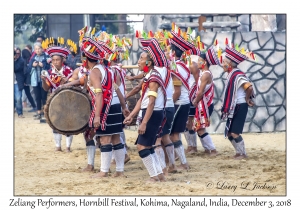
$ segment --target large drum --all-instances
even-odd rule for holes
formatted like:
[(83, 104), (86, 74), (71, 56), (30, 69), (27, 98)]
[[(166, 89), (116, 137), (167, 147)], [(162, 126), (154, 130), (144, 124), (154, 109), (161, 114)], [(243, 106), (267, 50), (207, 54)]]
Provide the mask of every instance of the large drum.
[(88, 127), (88, 123), (91, 111), (92, 111), (91, 98), (86, 89), (83, 89), (79, 87), (65, 86), (67, 87), (60, 87), (55, 90), (48, 99), (45, 106), (44, 111), (46, 120), (50, 127), (60, 134), (69, 135), (76, 135), (85, 131)]
[[(129, 112), (133, 111), (134, 108), (136, 104), (140, 98), (141, 97), (140, 92), (126, 99), (128, 107), (128, 109), (131, 111)], [(130, 92), (131, 90), (139, 84), (139, 81), (135, 80), (131, 81), (127, 80), (125, 80), (126, 89), (126, 93)], [(136, 124), (137, 119), (137, 115), (136, 115), (133, 120), (128, 126), (135, 126)]]

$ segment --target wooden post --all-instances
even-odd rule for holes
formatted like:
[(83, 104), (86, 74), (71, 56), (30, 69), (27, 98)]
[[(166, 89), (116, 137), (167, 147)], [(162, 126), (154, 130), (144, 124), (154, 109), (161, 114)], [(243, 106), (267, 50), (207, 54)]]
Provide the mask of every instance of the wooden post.
[(199, 24), (198, 31), (202, 31), (200, 30), (206, 31), (206, 29), (204, 28), (202, 24), (204, 23), (202, 22), (206, 22), (206, 17), (204, 16), (199, 16), (198, 21)]

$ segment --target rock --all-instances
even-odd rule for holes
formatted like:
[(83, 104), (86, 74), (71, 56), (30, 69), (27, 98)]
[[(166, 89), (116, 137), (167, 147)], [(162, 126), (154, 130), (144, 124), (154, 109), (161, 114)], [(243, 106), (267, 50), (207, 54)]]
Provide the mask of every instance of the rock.
[(277, 90), (277, 91), (283, 99), (284, 98), (285, 98), (286, 89), (285, 84), (284, 78), (280, 78), (282, 79), (277, 80), (276, 84), (274, 86), (275, 90)]
[(249, 51), (254, 51), (260, 49), (260, 47), (258, 43), (257, 39), (253, 39), (253, 40), (249, 42)]
[(256, 32), (241, 32), (242, 37), (243, 41), (248, 42), (251, 40), (256, 38), (257, 37)]
[(246, 71), (253, 73), (254, 72), (259, 72), (259, 70), (263, 67), (260, 65), (255, 65), (251, 67), (252, 68)]
[(243, 130), (243, 133), (250, 132), (250, 126), (251, 122), (245, 122)]
[(253, 133), (257, 132), (261, 132), (261, 128), (258, 126), (253, 122), (252, 122), (250, 126), (249, 132), (255, 132)]
[(277, 107), (267, 107), (268, 111), (269, 116), (270, 115), (273, 115), (279, 108), (279, 106), (275, 106)]
[(272, 65), (276, 65), (277, 64), (284, 60), (285, 60), (286, 53), (283, 51), (275, 51), (267, 60), (268, 63)]
[(133, 64), (137, 64), (138, 58), (137, 59), (137, 54), (135, 53), (133, 54), (132, 55), (132, 62)]
[[(201, 42), (202, 42), (207, 45), (209, 46), (212, 45), (215, 39), (216, 33), (212, 32), (198, 32), (196, 38), (199, 34), (200, 38)], [(220, 41), (221, 43), (221, 40)]]
[(247, 32), (251, 30), (250, 29), (249, 25), (245, 24), (240, 25), (238, 28), (237, 26), (237, 31), (243, 32)]
[(249, 107), (248, 109), (247, 118), (246, 116), (246, 121), (252, 121), (255, 114), (256, 109), (252, 108)]
[(275, 125), (275, 123), (274, 116), (270, 116), (267, 120), (262, 127), (262, 131), (265, 132), (270, 132), (274, 131)]
[(286, 33), (284, 32), (276, 32), (272, 34), (274, 35), (276, 42), (277, 42), (285, 46), (286, 46)]
[(275, 49), (275, 43), (273, 38), (269, 40), (265, 45), (264, 47), (263, 45), (263, 49), (266, 50), (268, 49), (273, 50)]
[(216, 128), (220, 121), (220, 118), (217, 112), (215, 111), (214, 111), (211, 116), (210, 118), (211, 122), (210, 126), (209, 126), (214, 132)]
[(256, 55), (256, 61), (251, 60), (248, 62), (255, 62), (256, 63), (264, 66), (265, 64), (265, 59), (260, 55)]
[(255, 99), (254, 97), (255, 106), (266, 106), (265, 102), (261, 94), (257, 95), (256, 95)]
[(270, 54), (274, 52), (270, 50), (258, 50), (260, 51), (255, 51), (255, 54), (258, 55), (262, 56), (265, 60), (266, 59), (270, 56)]
[(280, 122), (282, 119), (283, 118), (287, 117), (286, 116), (286, 110), (282, 105), (279, 110), (276, 112), (275, 117), (276, 123)]
[(255, 73), (253, 73), (251, 77), (250, 75), (250, 79), (253, 81), (261, 79), (263, 76), (262, 77), (261, 73), (257, 72)]
[(244, 72), (247, 72), (248, 70), (249, 69), (256, 64), (252, 62), (246, 60), (246, 61), (241, 62), (238, 66), (238, 68)]
[(273, 31), (273, 32), (277, 30), (277, 28), (276, 15), (251, 15), (252, 32), (253, 31)]
[(238, 21), (242, 24), (244, 24), (249, 25), (250, 23), (250, 15), (242, 15), (238, 16)]
[(216, 133), (222, 133), (223, 135), (225, 128), (225, 126), (227, 121), (222, 121), (219, 125), (216, 131)]
[(259, 93), (264, 93), (268, 91), (269, 91), (270, 87), (275, 83), (275, 80), (265, 79), (264, 80), (260, 80), (255, 82), (255, 86)]
[(285, 131), (286, 129), (286, 119), (284, 118), (283, 120), (278, 123), (277, 124), (275, 130), (276, 131)]
[(283, 62), (282, 62), (278, 64), (274, 67), (274, 71), (278, 76), (283, 75), (286, 73), (286, 64), (284, 60)]
[(267, 104), (267, 106), (274, 106), (281, 105), (283, 101), (283, 99), (272, 87), (268, 92), (263, 95), (265, 100)]
[(209, 68), (213, 75), (214, 80), (215, 79), (220, 78), (223, 73), (224, 75), (224, 71), (223, 68), (217, 65), (212, 65), (214, 66), (210, 66), (210, 68)]
[(220, 95), (221, 97), (224, 91), (225, 86), (224, 85), (222, 79), (218, 79), (214, 80), (214, 87), (216, 92), (221, 94), (218, 94), (220, 98)]
[(272, 36), (270, 32), (257, 32), (257, 36), (260, 46), (263, 47), (271, 38), (272, 40)]
[(266, 78), (271, 79), (277, 79), (277, 76), (273, 73), (275, 72), (271, 72)]
[(271, 72), (273, 68), (269, 66), (265, 66), (259, 71), (266, 75), (269, 74), (270, 70)]
[(277, 43), (276, 46), (276, 50), (286, 50), (286, 47), (282, 45)]
[(242, 42), (242, 40), (241, 33), (237, 32), (236, 32), (234, 34), (234, 43), (239, 45), (239, 47)]
[(254, 122), (259, 126), (263, 125), (264, 123), (267, 119), (269, 115), (268, 116), (267, 108), (265, 107), (258, 107), (256, 110), (255, 117), (254, 115), (253, 122)]
[[(214, 108), (215, 112), (219, 113), (220, 114), (221, 114), (222, 102), (222, 100), (217, 100), (214, 104)], [(219, 99), (221, 99), (220, 97)]]

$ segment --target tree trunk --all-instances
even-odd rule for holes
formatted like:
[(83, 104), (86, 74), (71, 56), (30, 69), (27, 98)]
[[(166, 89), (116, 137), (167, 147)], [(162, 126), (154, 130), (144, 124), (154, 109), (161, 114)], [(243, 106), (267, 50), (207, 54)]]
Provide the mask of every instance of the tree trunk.
[[(126, 34), (127, 32), (127, 23), (125, 22), (123, 23), (118, 23), (118, 33), (121, 34)], [(126, 21), (127, 14), (126, 16), (126, 14), (124, 15), (117, 15), (117, 20), (122, 20)]]

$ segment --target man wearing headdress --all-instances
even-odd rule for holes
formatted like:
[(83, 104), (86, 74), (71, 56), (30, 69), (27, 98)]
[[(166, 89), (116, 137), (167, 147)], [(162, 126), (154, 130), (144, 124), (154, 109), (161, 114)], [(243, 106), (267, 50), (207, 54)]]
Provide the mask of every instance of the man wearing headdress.
[[(54, 42), (47, 43), (49, 42), (43, 42), (42, 45), (45, 48), (47, 45), (48, 47), (46, 50), (49, 55), (50, 56), (52, 61), (51, 64), (51, 68), (48, 72), (49, 77), (41, 76), (42, 82), (42, 86), (45, 91), (48, 91), (50, 88), (52, 92), (56, 90), (59, 86), (67, 82), (70, 77), (72, 76), (73, 72), (73, 71), (70, 67), (63, 64), (63, 60), (71, 53), (69, 49), (63, 46), (64, 45), (64, 41), (63, 37), (58, 39), (59, 46), (52, 46), (54, 45), (50, 44)], [(56, 146), (56, 151), (62, 151), (61, 146), (62, 134), (57, 133), (57, 131), (53, 130), (54, 138)], [(66, 150), (67, 152), (71, 152), (71, 147), (73, 136), (71, 135), (67, 135), (66, 138)]]
[(134, 109), (129, 116), (125, 118), (124, 123), (129, 125), (132, 121), (134, 116), (137, 115), (140, 110), (142, 110), (142, 118), (138, 130), (137, 148), (140, 156), (150, 176), (150, 181), (165, 181), (165, 178), (158, 157), (155, 152), (153, 146), (154, 145), (158, 135), (161, 131), (165, 120), (165, 116), (164, 111), (167, 99), (165, 85), (161, 75), (157, 69), (157, 67), (164, 67), (166, 64), (166, 59), (163, 53), (157, 44), (156, 39), (150, 38), (152, 39), (140, 39), (144, 51), (141, 55), (138, 61), (139, 70), (143, 71), (145, 74), (144, 81), (142, 87), (142, 94)]
[(236, 153), (233, 157), (235, 159), (242, 159), (247, 157), (244, 140), (241, 136), (246, 118), (248, 110), (248, 106), (253, 107), (254, 103), (252, 99), (255, 97), (254, 94), (253, 84), (250, 79), (246, 76), (244, 72), (237, 68), (237, 65), (249, 58), (255, 59), (253, 52), (246, 53), (242, 53), (238, 50), (228, 45), (228, 41), (226, 38), (226, 45), (225, 56), (222, 57), (222, 65), (224, 72), (228, 72), (227, 80), (225, 86), (224, 92), (223, 103), (221, 111), (222, 112), (221, 119), (227, 119), (224, 133), (226, 138), (228, 138), (234, 148)]

